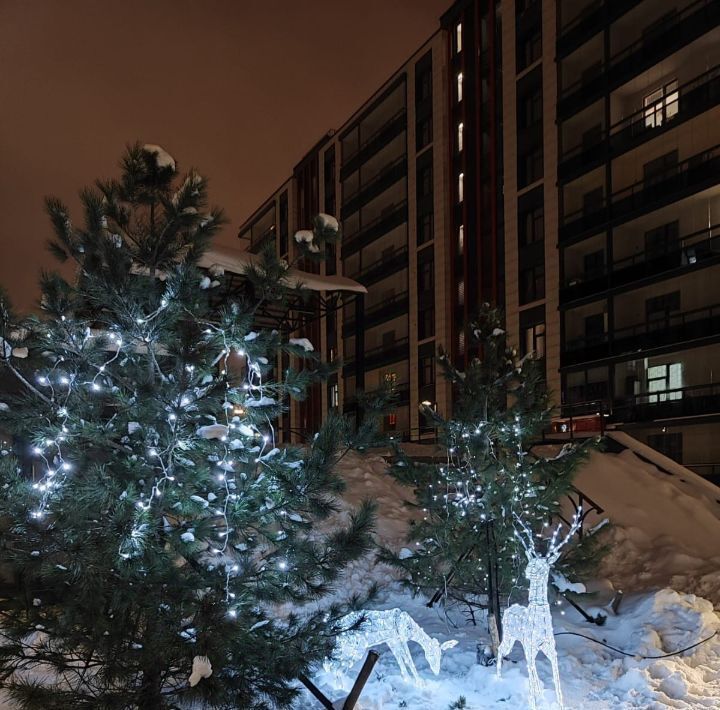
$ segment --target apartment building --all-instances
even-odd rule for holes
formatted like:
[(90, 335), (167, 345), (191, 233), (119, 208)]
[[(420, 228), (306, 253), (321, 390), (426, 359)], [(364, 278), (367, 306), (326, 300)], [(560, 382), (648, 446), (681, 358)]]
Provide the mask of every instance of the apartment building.
[(344, 274), (367, 287), (367, 295), (335, 295), (335, 304), (321, 304), (319, 317), (308, 323), (305, 335), (330, 358), (342, 357), (342, 372), (304, 403), (295, 404), (284, 429), (302, 434), (313, 430), (323, 412), (334, 405), (349, 413), (358, 411), (357, 392), (387, 385), (394, 391), (399, 407), (385, 419), (385, 428), (402, 436), (422, 437), (424, 425), (419, 405), (422, 401), (446, 411), (449, 404), (449, 387), (436, 377), (437, 346), (450, 342), (449, 322), (446, 317), (450, 272), (446, 242), (445, 205), (447, 170), (446, 44), (443, 31), (438, 31), (383, 84), (341, 127), (326, 134), (303, 158), (287, 181), (241, 226), (239, 235), (249, 249), (258, 251), (268, 238), (274, 241), (279, 255), (294, 258), (295, 248), (292, 237), (296, 230), (309, 227), (318, 211), (336, 215), (342, 220), (342, 242), (326, 262), (312, 265), (326, 275)]
[(242, 228), (251, 243), (267, 230), (276, 228), (279, 252), (286, 253), (293, 229), (306, 226), (315, 207), (341, 216), (344, 235), (336, 258), (324, 266), (361, 281), (368, 289), (322, 326), (322, 336), (346, 362), (334, 392), (322, 394), (319, 411), (333, 403), (352, 410), (356, 389), (370, 389), (383, 380), (395, 383), (403, 406), (387, 426), (405, 434), (421, 430), (417, 404), (426, 400), (448, 412), (452, 393), (436, 379), (431, 357), (442, 345), (460, 366), (474, 355), (464, 329), (478, 305), (486, 300), (505, 308), (508, 332), (523, 354), (532, 350), (544, 357), (547, 382), (561, 408), (561, 428), (619, 427), (671, 457), (711, 476), (720, 471), (720, 385), (715, 383), (720, 346), (720, 2), (706, 0), (456, 0), (440, 19), (440, 30), (346, 123), (312, 150), (290, 180)]
[[(714, 463), (720, 461), (720, 385), (715, 382), (720, 349), (720, 3), (709, 0), (657, 0), (586, 2), (563, 0), (557, 4), (557, 21), (542, 22), (543, 31), (557, 25), (558, 37), (548, 37), (557, 58), (557, 168), (559, 219), (557, 246), (559, 262), (560, 365), (563, 404), (578, 410), (602, 406), (610, 421), (664, 453), (704, 473), (712, 473)], [(543, 3), (543, 13), (551, 14), (551, 4)]]

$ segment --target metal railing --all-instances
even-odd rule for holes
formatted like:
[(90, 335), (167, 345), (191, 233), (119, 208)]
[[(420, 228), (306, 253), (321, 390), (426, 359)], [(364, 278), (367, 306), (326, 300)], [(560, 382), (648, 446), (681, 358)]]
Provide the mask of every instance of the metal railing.
[(708, 102), (712, 100), (714, 87), (720, 87), (720, 64), (712, 68), (683, 84), (672, 92), (676, 97), (669, 102), (665, 95), (653, 103), (642, 107), (613, 124), (610, 129), (601, 131), (595, 140), (591, 142), (583, 141), (562, 152), (561, 162), (575, 158), (602, 145), (609, 139), (613, 142), (620, 140), (627, 143), (638, 137), (651, 134), (670, 125), (675, 121), (681, 121), (686, 107), (697, 106), (702, 93)]
[(358, 185), (352, 191), (346, 193), (343, 189), (343, 207), (345, 206), (359, 195), (381, 182), (386, 176), (403, 164), (407, 162), (407, 154), (403, 155), (386, 165), (378, 171), (368, 180), (358, 181)]
[(375, 272), (382, 271), (383, 267), (390, 267), (401, 263), (406, 265), (408, 258), (408, 249), (406, 245), (395, 249), (390, 253), (382, 256), (369, 264), (362, 266), (347, 273), (347, 277), (357, 280), (362, 279), (366, 279)]
[(343, 243), (346, 245), (362, 238), (368, 232), (384, 221), (389, 221), (399, 213), (407, 208), (407, 199), (399, 202), (393, 203), (387, 207), (382, 213), (368, 223), (362, 225), (354, 232), (343, 234)]
[(403, 107), (385, 121), (375, 130), (368, 136), (361, 141), (355, 149), (342, 156), (343, 166), (355, 158), (358, 154), (375, 140), (385, 131), (391, 129), (393, 125), (398, 119), (406, 114), (406, 107)]
[(604, 266), (567, 277), (563, 286), (569, 288), (591, 280), (612, 274), (617, 275), (625, 269), (641, 264), (645, 264), (664, 259), (669, 256), (676, 255), (681, 263), (677, 265), (692, 264), (709, 256), (720, 255), (720, 234), (713, 236), (714, 231), (720, 232), (720, 224), (716, 224), (670, 241), (658, 249), (645, 250), (612, 262), (611, 268)]
[(662, 186), (666, 188), (663, 193), (669, 195), (673, 193), (667, 190), (667, 182), (677, 181), (676, 190), (693, 184), (691, 178), (698, 168), (704, 167), (716, 160), (720, 161), (720, 144), (705, 150), (655, 173), (612, 193), (609, 202), (604, 195), (598, 206), (591, 210), (583, 207), (563, 216), (562, 225), (569, 226), (574, 222), (599, 216), (611, 204), (614, 208), (625, 202), (630, 206), (624, 210), (632, 209), (648, 195)]

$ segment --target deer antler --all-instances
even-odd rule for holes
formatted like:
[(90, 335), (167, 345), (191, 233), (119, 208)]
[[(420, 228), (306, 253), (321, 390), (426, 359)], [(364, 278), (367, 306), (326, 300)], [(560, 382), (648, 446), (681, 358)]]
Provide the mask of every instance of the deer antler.
[(583, 511), (582, 507), (578, 507), (575, 512), (570, 526), (566, 535), (559, 542), (557, 539), (562, 527), (562, 523), (558, 524), (553, 533), (545, 558), (551, 565), (559, 558), (561, 550), (570, 540), (580, 527), (582, 523), (582, 515)]
[(520, 531), (516, 526), (515, 531), (515, 535), (524, 549), (526, 556), (529, 561), (537, 557), (534, 541), (533, 533), (523, 520), (522, 520), (517, 514), (513, 514), (520, 529)]

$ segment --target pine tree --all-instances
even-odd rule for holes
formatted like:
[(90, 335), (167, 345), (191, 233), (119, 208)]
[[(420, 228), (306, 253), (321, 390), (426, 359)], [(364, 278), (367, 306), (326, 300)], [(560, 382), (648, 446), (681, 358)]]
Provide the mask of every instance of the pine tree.
[[(425, 415), (433, 422), (447, 459), (438, 464), (418, 462), (399, 449), (391, 472), (398, 480), (415, 488), (420, 518), (411, 528), (412, 555), (397, 556), (384, 550), (384, 559), (403, 571), (413, 592), (442, 598), (447, 606), (459, 602), (472, 613), (475, 608), (488, 608), (497, 615), (499, 605), (524, 587), (523, 569), (526, 561), (514, 532), (519, 519), (534, 530), (542, 529), (559, 511), (564, 495), (571, 491), (574, 474), (594, 443), (590, 440), (565, 445), (560, 451), (546, 452), (534, 447), (549, 424), (552, 412), (539, 361), (531, 355), (520, 359), (515, 349), (508, 345), (501, 313), (485, 303), (470, 330), (481, 354), (463, 371), (456, 368), (445, 354), (438, 359), (454, 388), (454, 411), (447, 419), (425, 407)], [(557, 567), (571, 576), (582, 571), (598, 549), (590, 538)]]
[[(219, 208), (207, 209), (207, 181), (192, 169), (181, 180), (174, 160), (161, 147), (135, 145), (126, 150), (120, 179), (104, 181), (81, 193), (85, 220), (77, 227), (59, 199), (46, 201), (55, 236), (50, 246), (56, 257), (75, 263), (75, 279), (43, 275), (41, 315), (19, 319), (2, 298), (2, 369), (18, 386), (0, 408), (0, 429), (14, 436), (16, 450), (0, 460), (0, 568), (11, 581), (0, 608), (0, 684), (21, 708), (177, 708), (195, 701), (212, 708), (285, 707), (296, 694), (294, 679), (331, 651), (341, 606), (313, 604), (330, 593), (347, 563), (365, 554), (371, 544), (372, 506), (362, 505), (344, 527), (329, 520), (343, 486), (334, 469), (343, 448), (350, 445), (347, 424), (332, 414), (307, 448), (275, 446), (274, 424), (291, 397), (298, 399), (330, 370), (306, 341), (292, 342), (288, 333), (256, 325), (266, 306), (282, 311), (297, 292), (285, 278), (290, 267), (267, 249), (258, 263), (247, 271), (247, 295), (213, 309), (209, 295), (225, 276), (198, 270), (198, 259), (225, 220)], [(298, 241), (302, 256), (316, 255), (338, 235), (337, 221), (321, 214), (310, 237)], [(283, 351), (302, 364), (273, 377), (273, 366)], [(30, 448), (33, 473), (22, 462)]]

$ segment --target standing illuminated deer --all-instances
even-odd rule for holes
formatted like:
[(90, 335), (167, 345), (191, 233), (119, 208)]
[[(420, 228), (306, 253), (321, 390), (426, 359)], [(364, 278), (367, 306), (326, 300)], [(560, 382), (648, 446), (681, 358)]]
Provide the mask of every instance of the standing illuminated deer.
[(520, 641), (525, 654), (528, 670), (530, 692), (529, 699), (530, 710), (536, 710), (542, 695), (542, 685), (537, 671), (536, 660), (538, 653), (542, 652), (551, 663), (554, 685), (559, 707), (563, 709), (562, 693), (548, 596), (548, 581), (551, 568), (560, 556), (560, 552), (579, 528), (582, 520), (582, 509), (577, 509), (567, 534), (563, 539), (557, 540), (562, 525), (558, 525), (549, 541), (548, 549), (544, 556), (537, 552), (531, 530), (518, 518), (520, 530), (515, 532), (529, 560), (524, 574), (530, 581), (528, 606), (513, 604), (505, 610), (502, 616), (503, 637), (497, 655), (497, 677), (501, 675), (502, 660), (512, 649), (516, 641)]

